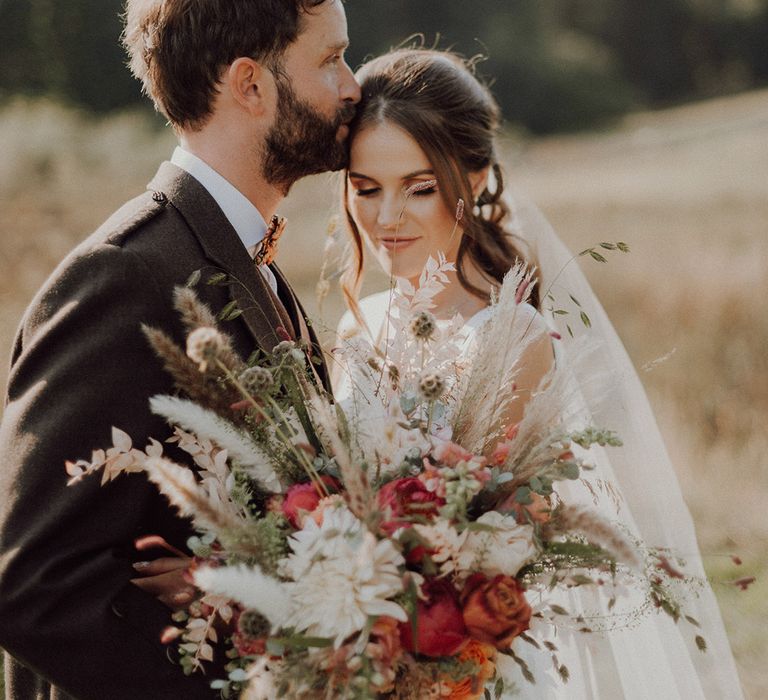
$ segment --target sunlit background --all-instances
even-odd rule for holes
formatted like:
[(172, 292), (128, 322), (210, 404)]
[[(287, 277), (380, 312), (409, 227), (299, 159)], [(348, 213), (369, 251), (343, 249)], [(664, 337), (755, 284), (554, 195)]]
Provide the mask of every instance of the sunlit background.
[[(642, 374), (697, 524), (701, 546), (724, 616), (748, 698), (768, 697), (767, 638), (768, 467), (768, 133), (768, 0), (419, 0), (348, 0), (352, 66), (420, 31), (430, 44), (488, 57), (477, 68), (493, 85), (507, 119), (501, 146), (508, 178), (529, 193), (575, 252), (601, 241), (626, 240), (633, 252), (604, 264), (582, 263)], [(120, 0), (0, 0), (0, 386), (4, 386), (14, 328), (38, 287), (67, 251), (99, 225), (114, 208), (140, 191), (175, 145), (173, 135), (146, 106), (118, 48)], [(331, 175), (300, 182), (281, 211), (290, 221), (279, 260), (314, 315), (318, 313), (315, 290), (337, 187)], [(333, 329), (343, 307), (335, 290), (325, 301), (318, 324)], [(730, 580), (757, 575), (757, 584), (742, 592)], [(742, 566), (733, 565), (730, 554), (741, 556)], [(374, 273), (370, 287), (383, 283)]]

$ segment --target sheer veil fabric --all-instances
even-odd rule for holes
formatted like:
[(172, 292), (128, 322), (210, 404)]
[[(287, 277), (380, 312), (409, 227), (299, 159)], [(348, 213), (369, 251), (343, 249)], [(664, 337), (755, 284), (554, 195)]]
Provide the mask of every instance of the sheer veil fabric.
[[(575, 338), (571, 339), (561, 315), (546, 319), (563, 338), (555, 342), (557, 361), (569, 364), (584, 424), (617, 431), (624, 447), (589, 450), (595, 469), (579, 482), (559, 482), (557, 493), (571, 504), (582, 503), (596, 509), (653, 548), (666, 548), (685, 559), (684, 572), (702, 582), (684, 598), (684, 612), (699, 620), (700, 631), (684, 620), (676, 625), (668, 615), (653, 610), (622, 625), (591, 634), (557, 633), (542, 628), (534, 631), (556, 644), (559, 664), (566, 666), (570, 677), (565, 685), (559, 679), (550, 655), (516, 639), (514, 650), (528, 664), (536, 680), (535, 686), (524, 680), (516, 663), (500, 654), (499, 667), (505, 677), (514, 679), (516, 688), (505, 697), (538, 700), (741, 700), (743, 696), (715, 596), (706, 582), (692, 520), (642, 385), (623, 345), (577, 263), (540, 212), (527, 198), (518, 194), (510, 204), (513, 216), (509, 229), (526, 241), (540, 272), (540, 294), (551, 292), (560, 305), (574, 295), (592, 322), (589, 329), (571, 322)], [(607, 610), (608, 596), (578, 587), (554, 602), (589, 619), (620, 619), (622, 606)], [(379, 293), (361, 301), (361, 311), (374, 336), (387, 315), (390, 293)], [(341, 404), (369, 399), (357, 395), (348, 377), (342, 377), (334, 392)], [(471, 362), (472, 338), (488, 314), (487, 308), (465, 323), (467, 356)], [(709, 648), (704, 654), (695, 646), (696, 633), (704, 637)], [(635, 611), (641, 602), (629, 596), (622, 609)], [(349, 325), (351, 317), (348, 313), (341, 325)]]
[[(684, 572), (702, 581), (684, 600), (685, 611), (702, 625), (698, 631), (684, 620), (677, 625), (666, 614), (651, 612), (636, 627), (595, 635), (580, 635), (561, 649), (561, 662), (568, 665), (572, 680), (559, 690), (520, 686), (521, 693), (515, 697), (546, 698), (577, 698), (678, 699), (739, 700), (744, 697), (715, 596), (706, 581), (693, 523), (648, 400), (647, 395), (619, 337), (573, 256), (534, 204), (518, 192), (510, 203), (513, 216), (510, 229), (527, 242), (541, 275), (541, 294), (550, 291), (561, 306), (568, 303), (569, 295), (576, 297), (591, 321), (590, 329), (577, 322), (569, 324), (576, 338), (570, 339), (564, 315), (547, 318), (562, 337), (557, 352), (566, 358), (571, 348), (577, 348), (585, 335), (591, 348), (586, 362), (574, 362), (571, 366), (593, 424), (617, 432), (625, 445), (598, 453), (595, 471), (590, 473), (590, 481), (606, 480), (614, 486), (619, 505), (613, 515), (650, 547), (667, 548), (685, 560)], [(708, 649), (703, 653), (695, 645), (695, 634), (705, 637)], [(599, 508), (611, 509), (604, 497)], [(569, 492), (569, 500), (580, 495)]]

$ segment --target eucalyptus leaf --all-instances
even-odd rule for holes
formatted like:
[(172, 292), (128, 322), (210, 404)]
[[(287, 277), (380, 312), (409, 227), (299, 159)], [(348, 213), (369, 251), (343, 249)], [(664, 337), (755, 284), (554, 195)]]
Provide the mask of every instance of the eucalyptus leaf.
[(208, 278), (207, 283), (209, 285), (218, 285), (223, 283), (228, 280), (228, 276), (225, 272), (220, 272), (214, 274)]
[(202, 277), (202, 273), (200, 269), (197, 269), (190, 274), (185, 284), (186, 287), (193, 287), (197, 285)]

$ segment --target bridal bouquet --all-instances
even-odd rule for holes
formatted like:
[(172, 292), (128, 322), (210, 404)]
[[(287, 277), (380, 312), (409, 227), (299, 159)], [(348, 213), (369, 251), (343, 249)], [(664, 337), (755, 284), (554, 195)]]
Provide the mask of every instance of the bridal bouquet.
[(303, 349), (288, 337), (271, 351), (241, 362), (211, 313), (188, 287), (177, 290), (175, 303), (189, 332), (185, 350), (155, 328), (144, 331), (185, 397), (155, 396), (150, 406), (175, 428), (171, 443), (188, 454), (196, 469), (169, 461), (159, 441), (137, 450), (128, 435), (114, 428), (112, 448), (66, 466), (73, 482), (100, 470), (104, 482), (128, 472), (144, 472), (199, 531), (188, 543), (195, 556), (191, 574), (202, 595), (165, 633), (165, 642), (178, 644), (182, 668), (189, 674), (224, 656), (226, 677), (211, 683), (228, 698), (244, 691), (247, 698), (500, 698), (519, 679), (536, 682), (525, 656), (547, 654), (562, 682), (569, 678), (552, 633), (588, 633), (600, 624), (582, 611), (567, 609), (568, 593), (575, 588), (593, 588), (607, 618), (628, 581), (641, 582), (650, 606), (680, 616), (671, 586), (677, 570), (656, 558), (606, 517), (557, 493), (556, 482), (579, 479), (590, 466), (590, 452), (621, 444), (616, 434), (582, 423), (566, 363), (560, 361), (528, 396), (522, 420), (509, 424), (513, 406), (524, 397), (515, 384), (528, 347), (541, 338), (525, 305), (532, 283), (531, 273), (518, 266), (508, 276), (477, 335), (467, 339), (462, 318), (442, 325), (430, 314), (431, 300), (446, 282), (451, 263), (430, 259), (418, 287), (392, 291), (386, 343), (377, 347), (360, 335), (335, 351), (352, 392), (335, 403), (314, 385)]

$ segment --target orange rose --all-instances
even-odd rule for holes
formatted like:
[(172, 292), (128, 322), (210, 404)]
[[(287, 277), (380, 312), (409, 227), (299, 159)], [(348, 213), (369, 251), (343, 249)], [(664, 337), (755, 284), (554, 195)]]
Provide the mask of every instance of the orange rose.
[(485, 683), (493, 676), (495, 669), (494, 659), (497, 652), (493, 646), (471, 639), (464, 647), (458, 656), (459, 661), (471, 661), (475, 663), (478, 669), (476, 675), (465, 678), (460, 681), (454, 681), (447, 679), (442, 679), (440, 684), (441, 697), (450, 700), (479, 700), (483, 695)]
[(500, 574), (489, 580), (483, 574), (474, 574), (467, 581), (460, 599), (463, 610), (463, 619), (471, 637), (479, 641), (492, 645), (498, 649), (508, 648), (513, 639), (528, 629), (531, 616), (531, 609), (524, 595), (523, 589), (519, 582), (513, 577)]

